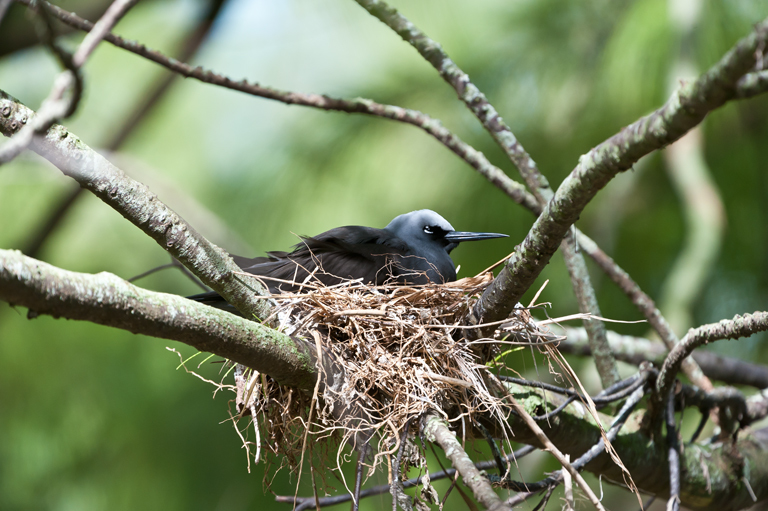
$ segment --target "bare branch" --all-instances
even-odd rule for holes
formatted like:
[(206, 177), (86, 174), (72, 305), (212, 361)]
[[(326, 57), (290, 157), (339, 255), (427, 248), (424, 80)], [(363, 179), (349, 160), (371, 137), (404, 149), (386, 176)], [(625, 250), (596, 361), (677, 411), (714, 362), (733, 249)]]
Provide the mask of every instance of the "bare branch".
[(427, 440), (436, 442), (443, 450), (461, 476), (465, 484), (472, 490), (475, 497), (486, 509), (496, 511), (512, 509), (502, 502), (485, 476), (480, 472), (464, 450), (454, 433), (450, 431), (446, 422), (435, 414), (424, 417), (422, 425), (422, 430)]
[(115, 0), (100, 19), (92, 28), (83, 40), (71, 60), (71, 68), (66, 70), (56, 77), (50, 94), (43, 102), (39, 112), (35, 115), (29, 117), (29, 124), (23, 121), (24, 126), (7, 142), (0, 149), (0, 165), (11, 160), (22, 151), (28, 147), (36, 133), (47, 130), (56, 120), (71, 115), (74, 109), (72, 105), (79, 101), (81, 87), (75, 87), (75, 95), (67, 100), (64, 96), (67, 90), (73, 87), (79, 80), (77, 73), (96, 47), (122, 17), (139, 0)]
[(667, 404), (665, 417), (666, 419), (668, 456), (668, 463), (670, 478), (670, 495), (667, 505), (667, 511), (678, 511), (680, 506), (680, 449), (678, 435), (675, 422), (674, 396), (670, 395)]
[(93, 275), (66, 271), (25, 256), (18, 251), (0, 250), (0, 300), (30, 308), (30, 316), (44, 314), (78, 320), (84, 320), (133, 332), (182, 342), (202, 351), (210, 352), (245, 365), (270, 376), (287, 385), (310, 390), (317, 379), (313, 347), (260, 324), (179, 296), (149, 291), (135, 286), (109, 273)]
[(694, 329), (690, 329), (686, 335), (681, 341), (668, 355), (661, 369), (656, 385), (656, 389), (652, 401), (655, 410), (660, 410), (674, 382), (676, 376), (684, 359), (690, 355), (696, 348), (714, 341), (724, 339), (735, 339), (749, 336), (755, 333), (768, 330), (768, 312), (757, 312), (741, 316), (737, 315), (731, 320), (723, 320), (718, 323), (704, 325)]
[[(702, 371), (708, 378), (732, 385), (747, 385), (761, 389), (768, 387), (768, 366), (744, 361), (735, 358), (721, 356), (710, 351), (697, 350), (693, 352), (692, 356), (700, 366)], [(608, 330), (607, 335), (611, 349), (618, 360), (638, 366), (644, 361), (648, 361), (659, 367), (663, 364), (668, 352), (662, 344), (645, 338), (624, 335)], [(591, 350), (587, 340), (586, 331), (582, 328), (566, 328), (565, 333), (567, 338), (558, 344), (558, 350), (564, 353), (570, 353), (582, 356), (591, 356)]]
[[(255, 296), (260, 286), (254, 282), (249, 287), (242, 284), (236, 274), (240, 269), (225, 251), (211, 243), (199, 234), (171, 209), (160, 201), (147, 187), (129, 177), (98, 153), (94, 151), (63, 126), (55, 125), (49, 129), (45, 135), (33, 138), (30, 148), (51, 162), (66, 175), (70, 176), (142, 230), (210, 287), (250, 318), (252, 314), (264, 319), (268, 316), (269, 304)], [(21, 124), (21, 120), (33, 117), (33, 112), (14, 98), (0, 90), (0, 132), (6, 136), (11, 136)]]
[[(561, 244), (561, 249), (569, 273), (580, 312), (592, 314), (598, 316), (602, 316), (585, 261), (579, 250), (579, 246), (575, 237), (575, 227), (571, 234), (567, 235)], [(584, 320), (584, 324), (595, 363), (603, 388), (607, 388), (621, 379), (619, 375), (615, 357), (611, 349), (607, 339), (605, 324), (601, 321), (589, 320)]]

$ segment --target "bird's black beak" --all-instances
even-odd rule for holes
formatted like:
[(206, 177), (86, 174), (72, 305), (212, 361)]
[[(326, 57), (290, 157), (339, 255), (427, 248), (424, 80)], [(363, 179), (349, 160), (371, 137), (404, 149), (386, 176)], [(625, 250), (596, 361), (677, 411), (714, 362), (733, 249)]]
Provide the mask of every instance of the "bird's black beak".
[(469, 241), (509, 237), (505, 234), (490, 233), (450, 231), (444, 235), (444, 239), (452, 243), (457, 243), (465, 241)]

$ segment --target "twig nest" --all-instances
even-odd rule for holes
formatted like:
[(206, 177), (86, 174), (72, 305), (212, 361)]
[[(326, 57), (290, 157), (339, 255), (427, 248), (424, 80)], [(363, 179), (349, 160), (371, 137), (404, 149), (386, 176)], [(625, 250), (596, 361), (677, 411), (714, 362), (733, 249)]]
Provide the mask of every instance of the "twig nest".
[[(481, 412), (493, 416), (505, 431), (508, 408), (486, 387), (488, 369), (464, 339), (463, 321), (493, 277), (488, 273), (442, 285), (406, 286), (369, 286), (358, 283), (329, 287), (312, 286), (306, 293), (274, 295), (277, 305), (276, 316), (283, 331), (313, 341), (319, 336), (323, 349), (333, 354), (346, 373), (345, 385), (338, 390), (327, 386), (316, 404), (308, 397), (281, 387), (269, 378), (251, 375), (245, 389), (255, 385), (261, 388), (250, 393), (248, 408), (254, 409), (267, 432), (262, 436), (272, 452), (283, 456), (294, 469), (304, 446), (304, 433), (309, 426), (315, 450), (319, 439), (335, 436), (341, 439), (337, 460), (344, 444), (353, 437), (370, 439), (378, 446), (370, 470), (397, 450), (401, 444), (400, 434), (408, 423), (429, 411), (435, 411), (451, 422), (468, 421), (462, 426), (469, 427), (473, 415)], [(531, 329), (530, 317), (518, 309), (509, 319), (504, 329), (525, 332)], [(310, 407), (315, 407), (310, 424)], [(340, 414), (339, 407), (350, 412)]]

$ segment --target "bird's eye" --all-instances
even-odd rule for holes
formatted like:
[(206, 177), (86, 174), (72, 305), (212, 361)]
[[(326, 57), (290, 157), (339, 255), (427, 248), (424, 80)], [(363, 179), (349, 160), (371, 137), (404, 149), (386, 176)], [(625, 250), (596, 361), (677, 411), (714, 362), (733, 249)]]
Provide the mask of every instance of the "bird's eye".
[(429, 234), (433, 234), (434, 232), (433, 226), (425, 225), (423, 229), (425, 233)]

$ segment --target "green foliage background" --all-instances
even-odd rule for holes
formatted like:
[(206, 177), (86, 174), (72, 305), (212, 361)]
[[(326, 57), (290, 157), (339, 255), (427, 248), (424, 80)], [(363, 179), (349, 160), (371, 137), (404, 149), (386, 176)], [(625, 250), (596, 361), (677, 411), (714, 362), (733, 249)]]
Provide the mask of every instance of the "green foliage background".
[[(383, 226), (400, 213), (428, 207), (441, 213), (458, 229), (509, 233), (509, 240), (464, 245), (453, 253), (465, 277), (506, 256), (523, 238), (533, 219), (432, 138), (412, 127), (380, 119), (288, 106), (180, 78), (112, 161), (147, 185), (205, 236), (236, 254), (251, 255), (296, 244), (298, 234), (314, 234), (342, 224)], [(263, 464), (248, 475), (245, 455), (227, 417), (227, 395), (211, 399), (213, 388), (176, 368), (178, 360), (165, 346), (191, 354), (184, 346), (93, 325), (43, 317), (28, 322), (25, 310), (0, 306), (0, 510), (179, 509), (281, 509), (262, 488)], [(692, 39), (683, 43), (670, 22), (670, 3), (660, 0), (541, 0), (509, 1), (414, 0), (396, 3), (406, 16), (438, 42), (486, 94), (555, 187), (591, 147), (666, 101), (670, 69), (684, 51), (703, 71), (768, 13), (764, 0), (706, 1)], [(284, 89), (346, 97), (360, 96), (429, 112), (515, 177), (515, 170), (451, 90), (411, 47), (353, 2), (345, 0), (229, 1), (194, 62), (226, 75)], [(707, 161), (725, 204), (727, 225), (720, 256), (692, 312), (695, 325), (765, 308), (768, 303), (768, 97), (727, 105), (703, 123)], [(684, 216), (660, 155), (654, 155), (612, 182), (587, 209), (578, 224), (624, 267), (651, 296), (658, 298), (685, 236)], [(78, 272), (108, 271), (127, 278), (169, 261), (162, 249), (98, 200), (88, 196), (78, 202), (40, 255), (45, 261)], [(85, 67), (85, 97), (76, 115), (64, 124), (96, 149), (108, 141), (164, 69), (104, 43)], [(73, 184), (40, 158), (27, 155), (0, 169), (0, 248), (21, 248), (53, 205)], [(156, 0), (139, 3), (114, 31), (172, 55), (206, 7), (202, 0)], [(38, 46), (10, 53), (0, 45), (0, 87), (35, 109), (48, 92), (57, 70), (53, 57)], [(562, 259), (556, 255), (540, 280), (551, 279), (542, 299), (553, 303), (551, 314), (573, 314), (576, 306)], [(641, 316), (609, 281), (592, 271), (605, 317), (633, 320)], [(197, 289), (178, 273), (165, 272), (140, 281), (141, 286), (178, 294), (193, 294)], [(766, 335), (713, 348), (764, 364)], [(0, 32), (18, 29), (26, 11), (15, 4)], [(283, 471), (272, 489), (290, 495), (294, 481)], [(574, 361), (586, 381), (597, 388), (592, 363)], [(609, 493), (608, 507), (634, 502), (623, 491)], [(519, 353), (513, 362), (535, 377), (529, 353)], [(67, 0), (61, 6), (78, 12), (97, 0)], [(555, 468), (542, 456), (527, 472)], [(624, 332), (645, 335), (646, 325), (615, 327)], [(364, 503), (368, 510), (389, 506), (387, 499)], [(201, 371), (214, 379), (221, 366), (208, 364)], [(454, 494), (446, 506), (461, 510), (465, 504)], [(74, 34), (64, 40), (72, 48), (82, 37)]]

